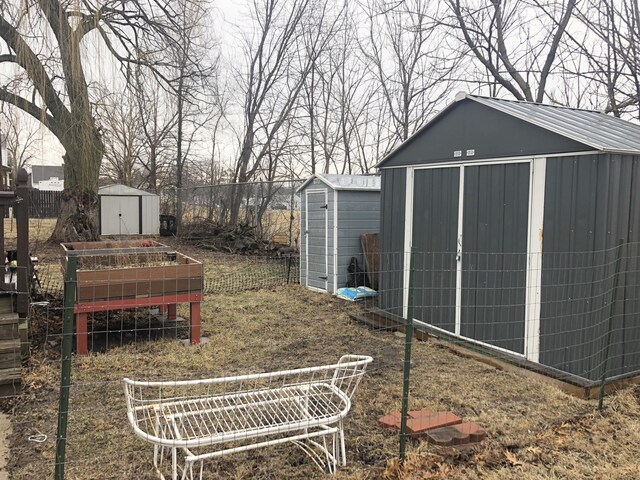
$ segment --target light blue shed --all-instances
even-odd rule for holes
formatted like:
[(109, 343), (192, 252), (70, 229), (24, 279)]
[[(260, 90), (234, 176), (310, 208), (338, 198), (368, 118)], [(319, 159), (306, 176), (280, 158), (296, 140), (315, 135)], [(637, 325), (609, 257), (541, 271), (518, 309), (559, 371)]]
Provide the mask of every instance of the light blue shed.
[(363, 175), (315, 174), (304, 182), (297, 191), (300, 195), (301, 212), (300, 217), (301, 244), (300, 253), (300, 283), (314, 290), (333, 293), (339, 288), (346, 286), (348, 278), (347, 270), (352, 257), (356, 257), (360, 266), (364, 269), (364, 260), (360, 240), (362, 234), (378, 233), (380, 222), (380, 176)]

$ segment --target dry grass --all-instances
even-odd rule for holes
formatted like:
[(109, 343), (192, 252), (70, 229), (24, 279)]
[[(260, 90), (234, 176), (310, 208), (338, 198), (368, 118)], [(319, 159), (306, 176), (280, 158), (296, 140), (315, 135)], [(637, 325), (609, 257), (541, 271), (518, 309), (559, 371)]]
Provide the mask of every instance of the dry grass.
[[(36, 248), (48, 240), (55, 226), (57, 219), (40, 219), (30, 218), (29, 223), (30, 243), (33, 249), (35, 244)], [(11, 248), (15, 248), (17, 234), (16, 219), (4, 219), (5, 244)]]
[[(74, 357), (66, 479), (156, 479), (151, 467), (152, 448), (134, 435), (127, 423), (120, 378), (196, 378), (313, 365), (335, 361), (343, 353), (371, 354), (375, 359), (355, 398), (353, 409), (346, 423), (348, 466), (340, 469), (336, 478), (372, 479), (377, 478), (493, 478), (497, 479), (570, 478), (640, 478), (636, 452), (640, 441), (640, 390), (627, 389), (607, 398), (605, 413), (598, 414), (595, 403), (575, 399), (548, 385), (458, 356), (434, 343), (414, 343), (411, 376), (411, 407), (453, 411), (486, 427), (491, 438), (470, 454), (441, 450), (417, 440), (409, 443), (409, 458), (402, 470), (397, 464), (398, 435), (377, 426), (377, 417), (401, 407), (403, 340), (387, 332), (373, 331), (351, 321), (347, 314), (356, 307), (296, 286), (227, 296), (208, 296), (203, 307), (204, 334), (211, 340), (207, 344), (186, 348), (172, 339), (132, 343), (84, 358)], [(59, 375), (58, 345), (34, 354), (24, 376), (26, 388), (14, 404), (11, 466), (14, 480), (51, 477), (53, 468)], [(294, 446), (288, 445), (235, 455), (206, 464), (207, 478), (260, 479), (301, 479), (325, 477)], [(50, 440), (41, 445), (28, 442), (26, 436), (40, 432), (47, 434)]]

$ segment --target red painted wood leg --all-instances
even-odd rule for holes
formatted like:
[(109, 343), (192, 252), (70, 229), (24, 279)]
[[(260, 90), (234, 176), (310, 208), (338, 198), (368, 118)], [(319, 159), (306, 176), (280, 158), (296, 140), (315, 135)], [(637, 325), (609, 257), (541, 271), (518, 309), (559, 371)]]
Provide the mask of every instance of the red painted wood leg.
[(160, 305), (158, 306), (159, 314), (161, 315), (165, 314), (167, 311), (167, 306), (165, 305)]
[(177, 316), (177, 305), (175, 304), (171, 304), (167, 305), (168, 309), (168, 313), (167, 318), (169, 320), (176, 320)]
[(76, 349), (78, 355), (88, 355), (88, 338), (87, 317), (87, 313), (75, 313), (76, 327)]
[(200, 306), (200, 302), (190, 302), (190, 344), (199, 344), (201, 341), (201, 323)]

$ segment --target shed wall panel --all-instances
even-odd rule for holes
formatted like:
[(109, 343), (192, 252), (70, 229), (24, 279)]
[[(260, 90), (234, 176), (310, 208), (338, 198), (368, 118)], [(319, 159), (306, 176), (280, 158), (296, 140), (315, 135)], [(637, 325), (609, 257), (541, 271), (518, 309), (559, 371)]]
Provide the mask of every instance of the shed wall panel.
[(360, 239), (361, 234), (374, 233), (379, 233), (380, 227), (380, 191), (339, 191), (337, 209), (338, 213), (337, 232), (338, 243), (337, 260), (337, 289), (346, 286), (348, 278), (347, 268), (352, 257), (356, 257), (361, 268), (366, 269)]
[(142, 234), (149, 235), (155, 235), (159, 234), (160, 223), (159, 218), (160, 213), (159, 208), (159, 196), (142, 196)]
[[(640, 180), (640, 156), (600, 154), (596, 156), (547, 159), (541, 309), (540, 358), (542, 363), (593, 380), (600, 378), (604, 367), (604, 362), (617, 242), (622, 239), (626, 242), (640, 242), (638, 227), (640, 212), (640, 200), (637, 193)], [(625, 256), (630, 258), (624, 261), (620, 278), (621, 289), (612, 322), (612, 332), (607, 372), (608, 376), (626, 373), (640, 365), (640, 346), (637, 263), (633, 250), (638, 248), (637, 243), (631, 243)]]
[(401, 316), (403, 312), (403, 266), (404, 246), (406, 187), (406, 169), (384, 169), (381, 174), (380, 227), (381, 259), (380, 264), (381, 271), (379, 281), (380, 286), (379, 301), (380, 308), (392, 314)]

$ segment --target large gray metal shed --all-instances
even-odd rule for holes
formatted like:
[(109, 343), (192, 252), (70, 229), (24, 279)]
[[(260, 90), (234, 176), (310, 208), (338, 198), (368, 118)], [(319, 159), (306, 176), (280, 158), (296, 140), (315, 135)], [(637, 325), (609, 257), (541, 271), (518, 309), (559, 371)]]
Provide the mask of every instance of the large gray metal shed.
[(99, 196), (100, 218), (100, 235), (158, 235), (160, 224), (159, 217), (159, 196), (155, 194), (120, 184), (114, 184), (99, 188)]
[(370, 233), (378, 233), (380, 221), (380, 176), (323, 174), (315, 174), (304, 182), (297, 191), (300, 195), (301, 203), (300, 226), (301, 235), (300, 264), (300, 283), (316, 290), (333, 293), (339, 288), (346, 286), (347, 280), (347, 269), (352, 257), (356, 257), (362, 267), (363, 258), (359, 235)]
[[(589, 381), (598, 380), (605, 370), (608, 377), (626, 376), (640, 369), (640, 270), (638, 247), (640, 239), (640, 126), (599, 112), (460, 94), (455, 101), (379, 163), (382, 178), (380, 308), (386, 312), (406, 318), (408, 307), (408, 251), (415, 250), (414, 320), (431, 332), (461, 338), (484, 348), (505, 353), (562, 374)], [(609, 324), (613, 271), (619, 238), (627, 242), (620, 280), (621, 288), (613, 319)]]

